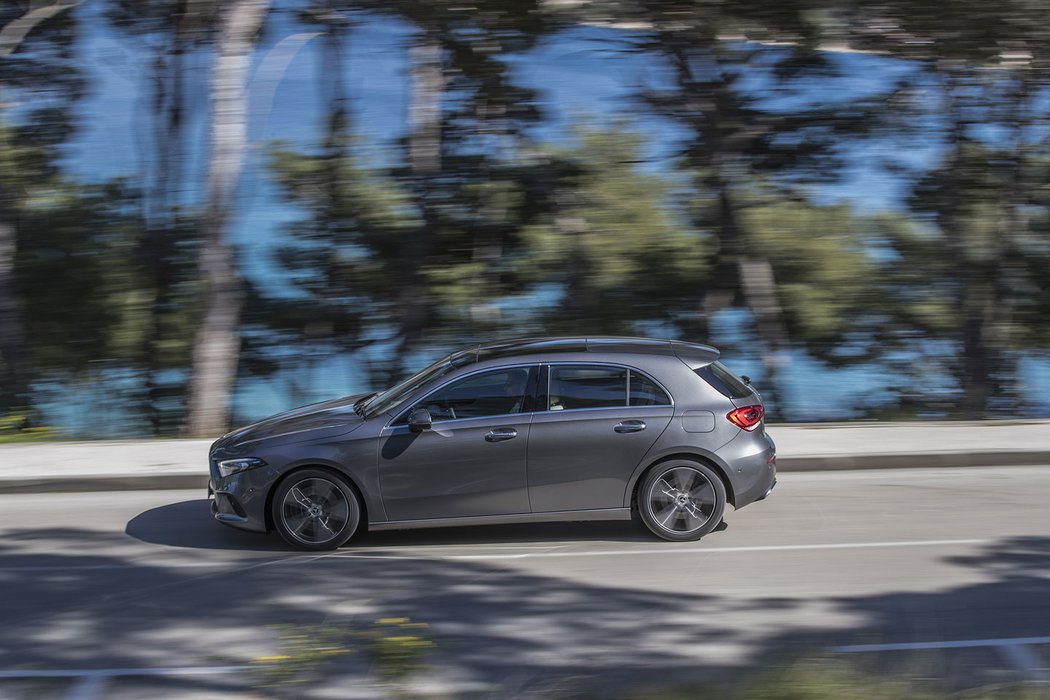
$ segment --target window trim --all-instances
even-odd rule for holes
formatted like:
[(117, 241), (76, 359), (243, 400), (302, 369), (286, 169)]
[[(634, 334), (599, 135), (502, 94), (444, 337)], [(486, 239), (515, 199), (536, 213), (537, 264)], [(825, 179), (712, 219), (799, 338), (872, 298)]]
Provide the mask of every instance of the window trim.
[[(411, 401), (408, 407), (396, 415), (385, 425), (383, 429), (408, 428), (407, 424), (396, 424), (402, 417), (406, 417), (417, 405), (448, 386), (463, 379), (488, 372), (521, 368), (530, 369), (530, 376), (527, 381), (525, 399), (535, 402), (536, 398), (535, 393), (536, 383), (531, 381), (532, 368), (537, 368), (537, 374), (542, 363), (531, 362), (508, 365), (495, 366), (479, 369), (451, 378), (424, 394), (418, 399)], [(517, 413), (433, 421), (433, 425), (465, 421), (501, 418), (512, 416), (528, 416), (536, 411), (524, 411)]]
[[(420, 402), (458, 380), (489, 371), (518, 368), (537, 368), (537, 382), (529, 384), (533, 392), (531, 396), (535, 410), (540, 404), (546, 408), (521, 413), (435, 421), (434, 425), (481, 420), (488, 418), (504, 418), (512, 416), (528, 416), (536, 414), (560, 414), (584, 411), (603, 411), (631, 409), (640, 409), (676, 408), (674, 395), (660, 382), (650, 374), (632, 365), (614, 362), (591, 362), (572, 360), (573, 361), (528, 362), (494, 366), (479, 369), (448, 379), (416, 400), (410, 402), (408, 407), (396, 414), (384, 426), (381, 430), (408, 429), (407, 425), (395, 425), (397, 421), (408, 414)], [(567, 409), (551, 411), (549, 407), (551, 368), (560, 366), (602, 366), (628, 369), (628, 385), (626, 397), (629, 402), (629, 392), (630, 372), (637, 372), (647, 378), (663, 391), (670, 401), (668, 404), (602, 407)]]
[[(545, 408), (535, 412), (557, 414), (584, 411), (658, 408), (675, 407), (674, 399), (672, 393), (663, 385), (648, 373), (630, 365), (612, 362), (559, 361), (544, 363), (547, 369), (544, 403)], [(564, 409), (554, 411), (550, 410), (550, 394), (551, 368), (559, 366), (615, 367), (628, 370), (625, 399), (629, 403), (619, 406), (591, 407), (586, 408)], [(637, 372), (651, 381), (662, 390), (669, 400), (667, 404), (643, 405), (630, 405), (630, 378), (631, 372)]]

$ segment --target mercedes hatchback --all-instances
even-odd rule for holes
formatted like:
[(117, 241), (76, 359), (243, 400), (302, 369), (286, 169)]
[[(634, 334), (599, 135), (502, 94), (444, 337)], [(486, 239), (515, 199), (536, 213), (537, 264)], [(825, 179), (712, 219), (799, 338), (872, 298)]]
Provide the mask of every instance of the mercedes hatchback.
[(211, 446), (209, 494), (215, 518), (228, 525), (259, 532), (277, 531), (292, 546), (310, 550), (334, 549), (364, 530), (529, 522), (639, 519), (658, 537), (674, 541), (697, 540), (720, 524), (727, 503), (738, 509), (768, 495), (776, 483), (775, 445), (764, 429), (762, 400), (751, 384), (718, 362), (719, 352), (709, 346), (666, 340), (603, 337), (522, 339), (477, 345), (451, 354), (383, 393), (346, 397), (289, 411), (227, 434)]

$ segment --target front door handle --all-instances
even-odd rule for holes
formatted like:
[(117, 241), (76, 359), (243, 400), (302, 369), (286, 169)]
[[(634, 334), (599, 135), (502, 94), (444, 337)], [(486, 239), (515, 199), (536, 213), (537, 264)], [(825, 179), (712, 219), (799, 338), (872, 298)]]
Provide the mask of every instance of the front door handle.
[(614, 430), (618, 433), (628, 433), (639, 432), (645, 430), (646, 425), (643, 421), (637, 420), (630, 420), (621, 422), (614, 427)]
[(516, 437), (518, 433), (515, 428), (501, 428), (489, 431), (485, 436), (485, 440), (488, 442), (498, 442), (512, 439)]

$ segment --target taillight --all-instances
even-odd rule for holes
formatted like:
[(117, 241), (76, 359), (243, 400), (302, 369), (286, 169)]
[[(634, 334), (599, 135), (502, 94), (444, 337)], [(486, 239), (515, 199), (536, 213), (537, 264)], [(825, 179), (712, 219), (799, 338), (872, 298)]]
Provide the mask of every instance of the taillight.
[(738, 408), (728, 413), (726, 417), (730, 422), (747, 431), (753, 431), (763, 419), (764, 415), (764, 409), (762, 405), (752, 405), (747, 407)]

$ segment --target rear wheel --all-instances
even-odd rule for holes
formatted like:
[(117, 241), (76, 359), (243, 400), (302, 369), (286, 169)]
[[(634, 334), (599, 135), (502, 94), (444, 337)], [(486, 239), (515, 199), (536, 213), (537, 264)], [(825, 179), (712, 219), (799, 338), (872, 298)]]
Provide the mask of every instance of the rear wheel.
[(694, 541), (711, 532), (722, 520), (726, 502), (725, 486), (713, 469), (701, 463), (689, 460), (671, 460), (656, 466), (650, 470), (637, 495), (637, 511), (648, 529), (661, 538), (672, 541)]
[(360, 501), (351, 487), (341, 478), (330, 472), (320, 469), (306, 469), (296, 472), (285, 478), (278, 486), (272, 501), (272, 516), (275, 527), (284, 540), (295, 547), (313, 551), (335, 549), (350, 539), (358, 529), (362, 511)]

